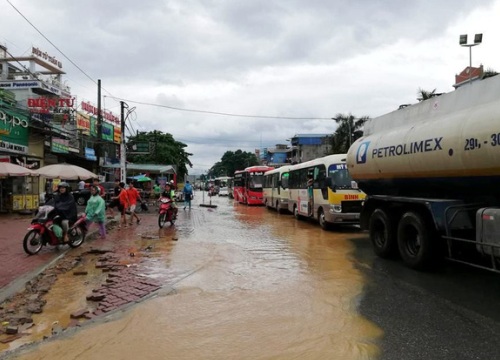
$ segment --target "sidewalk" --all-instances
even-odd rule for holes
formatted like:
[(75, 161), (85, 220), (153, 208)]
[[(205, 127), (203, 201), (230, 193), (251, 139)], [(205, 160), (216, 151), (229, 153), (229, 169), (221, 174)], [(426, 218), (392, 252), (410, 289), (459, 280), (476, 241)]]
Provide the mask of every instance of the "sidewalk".
[[(66, 251), (71, 248), (66, 246), (59, 250), (55, 247), (49, 246), (44, 246), (38, 255), (30, 256), (25, 253), (23, 247), (23, 240), (32, 219), (33, 215), (7, 214), (0, 214), (0, 303), (6, 298), (22, 289), (25, 283), (35, 276), (53, 262), (64, 255)], [(91, 227), (88, 235), (97, 231), (97, 227)]]

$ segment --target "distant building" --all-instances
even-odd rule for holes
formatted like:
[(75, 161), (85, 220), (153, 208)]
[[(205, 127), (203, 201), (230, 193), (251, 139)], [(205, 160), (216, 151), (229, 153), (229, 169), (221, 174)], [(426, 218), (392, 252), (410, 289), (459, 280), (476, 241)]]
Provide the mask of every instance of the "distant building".
[(462, 72), (457, 75), (455, 75), (455, 83), (452, 87), (457, 88), (463, 85), (473, 81), (482, 79), (484, 75), (484, 71), (483, 66), (481, 64), (479, 68), (475, 67), (466, 67)]
[(298, 134), (290, 138), (291, 146), (284, 144), (278, 144), (273, 148), (265, 148), (258, 152), (256, 152), (262, 164), (275, 167), (278, 167), (289, 164), (295, 164), (311, 160), (331, 154), (332, 144), (332, 134)]

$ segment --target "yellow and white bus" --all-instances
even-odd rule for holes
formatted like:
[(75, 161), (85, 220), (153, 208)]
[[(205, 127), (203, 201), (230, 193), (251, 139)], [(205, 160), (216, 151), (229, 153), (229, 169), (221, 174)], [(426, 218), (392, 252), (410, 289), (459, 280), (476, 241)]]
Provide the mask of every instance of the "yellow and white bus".
[(346, 162), (346, 154), (334, 154), (292, 166), (289, 170), (289, 194), (288, 209), (297, 218), (309, 217), (317, 220), (323, 229), (328, 229), (331, 225), (348, 224), (359, 224), (360, 214), (365, 195), (357, 186), (348, 173)]
[(288, 184), (289, 170), (292, 166), (281, 166), (281, 167), (268, 171), (264, 174), (263, 197), (263, 202), (266, 207), (275, 209), (279, 213), (288, 211), (288, 205), (289, 193)]

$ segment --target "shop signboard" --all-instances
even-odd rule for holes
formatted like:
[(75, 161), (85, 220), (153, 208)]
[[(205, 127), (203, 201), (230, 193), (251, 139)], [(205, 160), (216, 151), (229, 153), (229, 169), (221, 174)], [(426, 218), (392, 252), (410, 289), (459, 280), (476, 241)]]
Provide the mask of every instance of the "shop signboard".
[(114, 142), (118, 144), (122, 143), (121, 142), (121, 129), (118, 127), (114, 127)]
[(108, 141), (113, 142), (114, 138), (114, 126), (108, 123), (104, 122), (101, 124), (102, 128), (102, 139)]
[(77, 111), (76, 116), (77, 128), (80, 133), (81, 131), (81, 134), (89, 136), (91, 131), (91, 125), (90, 116), (86, 114)]
[(69, 152), (69, 141), (64, 139), (61, 139), (56, 137), (52, 137), (51, 150), (54, 153), (59, 153), (68, 154)]
[(0, 109), (0, 150), (3, 150), (14, 153), (24, 154), (28, 154), (28, 118), (27, 116), (11, 110), (4, 109)]
[(90, 116), (90, 136), (95, 137), (99, 136), (98, 135), (97, 122), (97, 118), (92, 116)]
[(88, 160), (96, 161), (97, 159), (95, 154), (95, 150), (92, 148), (87, 148), (86, 146), (85, 151), (85, 158)]

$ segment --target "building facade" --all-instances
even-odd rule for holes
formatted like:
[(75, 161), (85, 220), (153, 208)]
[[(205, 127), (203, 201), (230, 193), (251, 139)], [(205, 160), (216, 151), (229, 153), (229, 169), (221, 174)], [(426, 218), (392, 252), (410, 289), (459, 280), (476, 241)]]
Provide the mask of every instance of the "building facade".
[[(5, 46), (0, 45), (0, 161), (11, 162), (34, 169), (50, 164), (63, 163), (78, 165), (98, 174), (104, 164), (119, 162), (119, 145), (121, 141), (121, 130), (119, 118), (106, 110), (99, 110), (88, 101), (78, 101), (64, 81), (63, 76), (62, 63), (53, 56), (35, 47), (29, 56), (12, 56)], [(10, 206), (9, 210), (17, 210), (11, 197), (19, 194), (21, 187), (24, 193), (39, 194), (43, 192), (45, 179), (35, 180), (29, 179), (30, 185), (16, 186), (16, 182), (29, 180), (3, 179), (3, 206)], [(31, 208), (36, 208), (35, 201), (31, 201)], [(26, 201), (21, 207), (27, 208)], [(10, 194), (7, 200), (4, 194)]]

